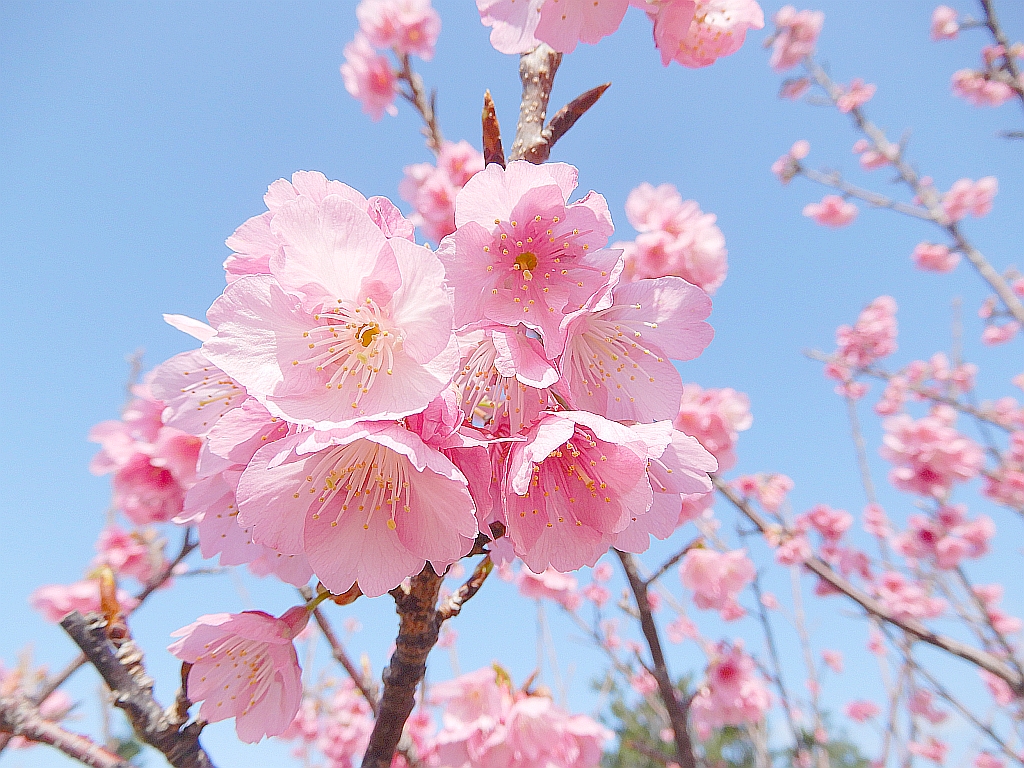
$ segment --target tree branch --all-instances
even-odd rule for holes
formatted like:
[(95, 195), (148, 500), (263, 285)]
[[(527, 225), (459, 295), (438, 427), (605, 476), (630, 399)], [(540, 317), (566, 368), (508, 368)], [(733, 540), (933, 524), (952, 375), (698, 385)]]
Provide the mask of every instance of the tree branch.
[(436, 156), (440, 153), (444, 140), (438, 123), (434, 106), (436, 101), (433, 97), (428, 98), (422, 78), (412, 69), (409, 54), (400, 54), (399, 59), (402, 67), (398, 74), (399, 79), (407, 83), (412, 94), (401, 92), (401, 95), (413, 105), (422, 117), (424, 124), (423, 132), (428, 146)]
[(522, 96), (516, 133), (509, 157), (510, 161), (524, 159), (532, 163), (543, 163), (549, 157), (550, 147), (543, 136), (544, 123), (554, 78), (562, 59), (562, 55), (543, 43), (533, 51), (520, 56), (520, 77), (522, 84)]
[(21, 736), (30, 741), (49, 745), (75, 760), (93, 768), (131, 768), (130, 763), (118, 755), (97, 744), (85, 736), (68, 731), (58, 724), (44, 718), (33, 702), (26, 697), (0, 699), (0, 730), (11, 736)]
[(146, 743), (160, 751), (174, 768), (214, 768), (210, 758), (197, 741), (203, 726), (198, 721), (185, 726), (174, 716), (175, 707), (167, 712), (155, 701), (152, 690), (154, 682), (146, 674), (142, 664), (142, 654), (130, 637), (124, 639), (116, 649), (105, 633), (106, 621), (101, 617), (92, 613), (87, 619), (75, 610), (59, 623), (79, 647), (104, 680), (111, 692), (113, 704), (124, 711), (136, 734)]
[(639, 573), (633, 556), (618, 549), (614, 550), (621, 563), (626, 575), (638, 609), (641, 627), (652, 657), (653, 665), (651, 672), (657, 681), (660, 694), (667, 711), (673, 731), (676, 750), (676, 762), (683, 768), (696, 768), (696, 761), (687, 726), (687, 714), (688, 706), (679, 700), (669, 674), (648, 597), (647, 585)]
[(454, 593), (444, 600), (438, 610), (439, 619), (442, 623), (460, 613), (463, 605), (477, 593), (493, 569), (493, 563), (488, 555), (478, 563), (471, 577)]

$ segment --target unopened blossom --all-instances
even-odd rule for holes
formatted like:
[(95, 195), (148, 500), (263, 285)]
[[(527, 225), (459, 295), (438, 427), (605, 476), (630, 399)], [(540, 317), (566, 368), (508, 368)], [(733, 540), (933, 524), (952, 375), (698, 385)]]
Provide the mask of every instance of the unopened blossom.
[(455, 205), (457, 195), (473, 175), (484, 168), (483, 155), (466, 141), (454, 142), (445, 141), (435, 164), (421, 163), (407, 166), (403, 169), (405, 176), (399, 184), (399, 194), (412, 205), (415, 212), (412, 220), (421, 228), (428, 239), (436, 242), (455, 231)]
[(863, 700), (859, 700), (848, 703), (845, 708), (845, 712), (850, 718), (859, 723), (863, 723), (879, 714), (880, 708), (875, 704), (869, 701)]
[(805, 206), (803, 210), (803, 215), (814, 220), (816, 223), (834, 228), (845, 226), (853, 222), (858, 214), (858, 207), (837, 195), (825, 195), (819, 203), (812, 203)]
[(365, 419), (395, 419), (421, 410), (447, 385), (459, 362), (451, 320), (452, 307), (440, 261), (427, 249), (400, 237), (388, 238), (359, 200), (332, 193), (319, 200), (300, 194), (274, 210), (270, 227), (283, 245), (270, 261), (270, 274), (244, 275), (229, 284), (207, 313), (218, 333), (204, 343), (203, 354), (277, 415), (303, 425), (327, 428), (350, 425)]
[(962, 69), (955, 72), (951, 77), (951, 89), (953, 94), (965, 100), (974, 106), (981, 107), (987, 106), (996, 107), (1013, 98), (1015, 93), (1010, 84), (990, 77), (984, 72), (968, 69)]
[(578, 582), (574, 577), (549, 568), (539, 575), (526, 568), (519, 570), (517, 581), (520, 594), (527, 598), (538, 599), (550, 599), (556, 601), (568, 610), (573, 611), (580, 607), (581, 597), (577, 590)]
[(1021, 631), (1024, 626), (1024, 621), (1008, 614), (998, 607), (998, 603), (1003, 597), (1003, 587), (998, 584), (989, 584), (987, 585), (975, 585), (973, 591), (984, 606), (990, 623), (997, 632), (1006, 635), (1014, 634)]
[(663, 277), (655, 280), (644, 280), (617, 286), (611, 304), (595, 311), (582, 311), (564, 322), (567, 340), (560, 364), (562, 382), (572, 406), (617, 420), (654, 421), (672, 418), (677, 414), (683, 384), (671, 360), (689, 360), (698, 356), (713, 338), (713, 329), (704, 320), (711, 312), (711, 301), (702, 290), (676, 277)]
[(913, 262), (922, 270), (947, 273), (953, 270), (959, 262), (961, 257), (958, 252), (950, 250), (948, 246), (921, 242), (915, 248), (912, 255)]
[(193, 623), (171, 634), (179, 639), (167, 648), (176, 657), (192, 665), (188, 675), (189, 699), (203, 702), (198, 716), (209, 723), (236, 717), (236, 732), (242, 741), (253, 744), (266, 736), (280, 735), (288, 728), (299, 708), (302, 696), (301, 670), (292, 641), (306, 625), (310, 614), (304, 606), (296, 606), (278, 618), (259, 611), (249, 611), (238, 614), (215, 614), (202, 616)]
[[(67, 585), (55, 584), (42, 586), (33, 591), (29, 598), (30, 604), (43, 615), (46, 620), (56, 623), (68, 614), (74, 611), (85, 614), (101, 611), (100, 582), (96, 579), (89, 579)], [(118, 589), (116, 593), (117, 602), (124, 612), (130, 612), (138, 605), (138, 601), (122, 589)]]
[(885, 429), (880, 455), (895, 465), (889, 476), (892, 483), (901, 490), (928, 496), (944, 497), (955, 482), (965, 482), (978, 474), (984, 463), (984, 452), (975, 442), (955, 429), (956, 413), (950, 407), (938, 406), (928, 416), (915, 420), (905, 414), (892, 417), (882, 422)]
[(701, 610), (713, 609), (737, 619), (744, 614), (741, 608), (738, 612), (737, 595), (755, 578), (755, 568), (744, 550), (723, 552), (702, 548), (694, 548), (687, 552), (680, 567), (680, 576), (684, 585), (694, 592), (694, 602)]
[(996, 704), (1005, 707), (1010, 706), (1018, 698), (1005, 680), (985, 670), (979, 670), (979, 673), (988, 690)]
[(494, 48), (500, 52), (510, 54), (524, 53), (535, 48), (542, 42), (563, 53), (572, 52), (579, 42), (594, 43), (618, 29), (630, 0), (604, 0), (596, 4), (591, 0), (559, 0), (555, 2), (540, 0), (477, 0), (477, 7), (483, 24), (492, 28), (490, 39)]
[(981, 752), (974, 758), (973, 765), (977, 768), (1005, 768), (1005, 762), (999, 759), (987, 752)]
[(546, 416), (526, 433), (524, 442), (513, 443), (507, 463), (507, 472), (501, 492), (507, 532), (517, 554), (537, 574), (550, 566), (563, 572), (594, 564), (607, 551), (613, 534), (622, 531), (651, 507), (654, 495), (647, 473), (648, 455), (661, 455), (671, 440), (671, 429), (634, 430), (590, 413), (567, 411)]
[(891, 543), (894, 549), (907, 557), (918, 559), (932, 559), (938, 569), (947, 570), (958, 568), (964, 559), (975, 559), (989, 553), (989, 542), (995, 533), (995, 525), (989, 516), (982, 515), (968, 521), (964, 505), (946, 505), (941, 507), (933, 517), (919, 514), (910, 515), (908, 530), (893, 537)]
[(824, 22), (824, 14), (819, 11), (803, 10), (798, 12), (793, 6), (787, 5), (780, 9), (773, 18), (777, 30), (772, 46), (771, 67), (777, 71), (784, 71), (797, 65), (807, 56), (813, 53), (814, 47)]
[(837, 674), (842, 673), (843, 669), (843, 655), (841, 652), (833, 650), (826, 650), (822, 652), (822, 658), (825, 664)]
[(304, 554), (317, 578), (336, 595), (346, 592), (357, 580), (364, 595), (377, 596), (397, 586), (402, 580), (419, 572), (429, 560), (437, 571), (468, 553), (478, 532), (473, 502), (464, 476), (443, 454), (425, 444), (417, 435), (395, 423), (377, 422), (323, 432), (300, 432), (264, 446), (257, 452), (244, 471), (238, 484), (239, 524), (252, 527), (254, 540), (284, 554)]
[(454, 290), (456, 327), (485, 322), (514, 327), (522, 324), (539, 333), (550, 356), (563, 347), (564, 332), (559, 328), (565, 315), (583, 309), (591, 297), (611, 282), (611, 275), (619, 257), (618, 251), (603, 250), (614, 228), (604, 198), (593, 192), (570, 204), (567, 199), (577, 185), (577, 169), (561, 162), (538, 165), (516, 160), (505, 168), (493, 163), (472, 178), (459, 193), (456, 202), (456, 232), (443, 240), (438, 253), (446, 268), (448, 280)]
[(945, 5), (939, 5), (934, 9), (931, 21), (931, 27), (930, 32), (932, 41), (955, 39), (958, 35), (959, 30), (958, 15), (957, 10)]
[(432, 8), (430, 0), (362, 0), (355, 10), (361, 31), (371, 45), (377, 48), (394, 49), (399, 55), (410, 54), (429, 60), (433, 57), (435, 45), (440, 32), (441, 22), (437, 11)]
[(357, 34), (356, 38), (344, 47), (345, 62), (341, 65), (340, 70), (347, 91), (362, 104), (363, 111), (376, 121), (380, 119), (385, 111), (394, 116), (397, 112), (394, 102), (398, 92), (396, 76), (388, 59), (377, 53), (363, 34)]
[[(34, 692), (25, 683), (31, 684), (38, 673), (45, 680), (44, 670), (27, 669), (21, 664), (9, 670), (0, 661), (0, 697), (8, 701), (15, 700), (24, 695), (32, 696)], [(69, 715), (76, 703), (65, 691), (55, 690), (46, 697), (38, 706), (38, 714), (44, 721), (59, 722)], [(12, 736), (7, 732), (8, 740), (5, 747), (13, 749), (25, 749), (33, 746), (41, 742), (32, 741), (23, 736)]]
[(1019, 321), (1011, 321), (1000, 325), (994, 324), (986, 325), (981, 338), (983, 343), (990, 346), (993, 346), (1006, 343), (1012, 340), (1017, 334), (1021, 327)]
[(943, 764), (948, 749), (948, 745), (934, 737), (928, 737), (928, 739), (922, 742), (912, 741), (907, 744), (908, 751), (932, 762), (939, 765)]
[(956, 222), (962, 219), (969, 213), (975, 217), (983, 217), (991, 211), (994, 197), (998, 190), (998, 180), (994, 177), (990, 176), (974, 181), (967, 179), (961, 179), (954, 183), (949, 190), (942, 197), (942, 208), (949, 222)]
[(714, 729), (730, 725), (736, 726), (761, 722), (771, 704), (772, 698), (765, 683), (757, 674), (755, 661), (744, 652), (741, 643), (731, 646), (723, 642), (715, 647), (707, 670), (705, 683), (700, 687), (690, 706), (694, 726), (701, 739), (707, 740)]
[(880, 150), (873, 148), (871, 144), (865, 139), (859, 139), (853, 146), (852, 151), (860, 156), (859, 164), (866, 170), (872, 170), (892, 164), (890, 158)]
[(687, 435), (697, 438), (701, 445), (717, 459), (720, 471), (728, 470), (735, 465), (736, 457), (734, 450), (739, 432), (750, 428), (753, 422), (747, 395), (731, 389), (703, 389), (694, 383), (683, 386), (683, 394), (679, 411), (673, 422), (675, 427)]
[(801, 170), (800, 161), (806, 157), (810, 150), (810, 143), (802, 139), (795, 142), (787, 153), (776, 160), (771, 167), (772, 172), (776, 175), (783, 184), (788, 184), (797, 174)]
[(844, 113), (848, 113), (868, 102), (873, 96), (876, 91), (876, 86), (872, 84), (865, 84), (862, 79), (856, 78), (851, 83), (849, 88), (843, 88), (841, 93), (836, 100), (836, 105), (840, 112)]
[(799, 99), (807, 93), (811, 85), (811, 81), (807, 76), (792, 78), (785, 79), (779, 89), (779, 97), (785, 99), (794, 100)]
[(886, 608), (898, 618), (911, 618), (922, 619), (939, 617), (945, 610), (946, 602), (940, 598), (930, 597), (928, 593), (919, 583), (908, 580), (903, 574), (893, 571), (882, 573), (875, 585), (875, 592)]
[(624, 248), (625, 267), (624, 276), (631, 280), (676, 275), (712, 294), (724, 283), (727, 272), (727, 253), (724, 236), (716, 224), (716, 215), (703, 212), (694, 200), (684, 201), (674, 185), (664, 184), (655, 187), (645, 182), (631, 192), (626, 204), (627, 217), (640, 234), (633, 243), (615, 245)]
[(720, 58), (733, 54), (742, 46), (747, 30), (764, 28), (764, 13), (755, 0), (696, 0), (696, 5), (686, 0), (668, 0), (657, 4), (657, 11), (653, 14), (655, 42), (660, 51), (663, 65), (667, 66), (673, 60), (687, 67), (694, 68), (709, 66)]

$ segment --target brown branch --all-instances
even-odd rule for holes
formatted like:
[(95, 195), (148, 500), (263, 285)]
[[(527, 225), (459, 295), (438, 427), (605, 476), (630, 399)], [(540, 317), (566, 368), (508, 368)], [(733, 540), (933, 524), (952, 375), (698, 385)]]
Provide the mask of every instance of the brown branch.
[(118, 755), (97, 744), (85, 736), (68, 731), (58, 724), (44, 718), (33, 702), (26, 697), (0, 699), (0, 728), (8, 737), (21, 736), (30, 741), (50, 745), (74, 760), (94, 768), (130, 768), (130, 763)]
[(543, 136), (544, 124), (554, 78), (563, 56), (542, 42), (535, 50), (520, 56), (520, 77), (522, 84), (522, 96), (516, 133), (508, 159), (512, 161), (522, 159), (538, 164), (547, 160), (551, 148)]
[(703, 544), (703, 537), (698, 537), (692, 541), (657, 568), (652, 575), (645, 580), (644, 584), (648, 587), (659, 579), (691, 550)]
[(670, 677), (648, 597), (647, 585), (639, 573), (635, 560), (632, 555), (616, 549), (615, 552), (621, 563), (626, 575), (638, 609), (641, 628), (651, 654), (653, 665), (651, 672), (657, 682), (662, 701), (667, 711), (674, 735), (676, 754), (676, 762), (683, 768), (696, 768), (696, 760), (687, 725), (687, 715), (688, 705), (680, 701)]
[(422, 117), (424, 124), (423, 132), (428, 146), (437, 156), (441, 151), (444, 141), (437, 119), (435, 108), (435, 101), (433, 97), (428, 98), (422, 78), (412, 69), (409, 54), (402, 54), (398, 56), (402, 67), (398, 74), (399, 79), (407, 83), (410, 89), (411, 93), (400, 92), (402, 96), (413, 105)]
[(480, 561), (469, 579), (454, 593), (444, 600), (438, 610), (439, 619), (442, 623), (450, 618), (456, 616), (461, 612), (463, 605), (477, 593), (493, 569), (493, 563), (488, 555)]
[(421, 572), (410, 580), (408, 587), (401, 586), (391, 591), (396, 603), (400, 624), (395, 650), (383, 675), (383, 692), (380, 700), (378, 713), (362, 763), (362, 768), (389, 768), (402, 735), (404, 726), (415, 705), (415, 690), (425, 674), (427, 656), (437, 641), (441, 620), (435, 608), (442, 578), (427, 564)]
[(79, 647), (104, 680), (111, 692), (113, 704), (124, 711), (135, 732), (141, 740), (159, 750), (174, 768), (214, 768), (211, 760), (198, 741), (202, 726), (198, 721), (185, 726), (173, 716), (173, 710), (166, 713), (153, 697), (153, 681), (145, 673), (142, 663), (142, 653), (131, 639), (126, 636), (117, 648), (106, 635), (106, 622), (95, 614), (90, 614), (88, 619), (75, 610), (59, 623)]
[(1004, 52), (1003, 56), (1004, 66), (1009, 75), (1005, 80), (1017, 96), (1024, 108), (1024, 85), (1021, 78), (1021, 71), (1016, 62), (1016, 58), (1011, 52), (1011, 45), (1002, 28), (997, 18), (992, 0), (979, 0), (985, 15), (984, 25), (989, 29), (998, 45), (1002, 46)]
[(922, 207), (897, 201), (884, 195), (857, 186), (845, 181), (838, 171), (824, 172), (809, 168), (798, 162), (795, 165), (797, 174), (802, 175), (812, 181), (835, 189), (843, 193), (843, 195), (861, 200), (876, 208), (887, 208), (912, 217), (928, 221), (934, 221), (932, 214), (926, 209)]
[[(922, 622), (914, 618), (897, 616), (885, 608), (882, 603), (854, 585), (818, 557), (814, 556), (803, 561), (804, 566), (839, 591), (858, 604), (870, 614), (901, 629), (914, 638), (941, 649), (1001, 678), (1019, 695), (1024, 695), (1024, 679), (1010, 666), (992, 654), (933, 631)], [(771, 525), (719, 477), (714, 477), (714, 483), (717, 489), (764, 534), (770, 533)]]
[(496, 114), (495, 106), (490, 91), (486, 90), (484, 97), (484, 104), (482, 114), (482, 145), (485, 164), (496, 163), (504, 168), (506, 163), (501, 138), (500, 126)]

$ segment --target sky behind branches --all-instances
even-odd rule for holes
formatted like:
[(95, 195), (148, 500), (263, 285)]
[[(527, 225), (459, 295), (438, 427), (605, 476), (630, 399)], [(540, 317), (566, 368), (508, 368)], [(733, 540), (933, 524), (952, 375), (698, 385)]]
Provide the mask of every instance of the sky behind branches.
[[(10, 666), (25, 645), (54, 669), (72, 656), (71, 643), (28, 608), (27, 595), (39, 584), (80, 579), (109, 505), (109, 480), (89, 475), (89, 427), (117, 415), (125, 397), (126, 355), (142, 349), (147, 369), (194, 343), (161, 321), (164, 311), (201, 317), (223, 286), (224, 239), (245, 219), (262, 211), (266, 185), (297, 170), (319, 170), (369, 195), (397, 196), (403, 166), (431, 159), (411, 108), (373, 124), (345, 91), (337, 69), (355, 29), (354, 3), (260, 2), (39, 3), (4, 0), (0, 4), (0, 266), (0, 339), (5, 373), (0, 378), (0, 427), (8, 439), (0, 449), (0, 570), (6, 631), (0, 635), (0, 659)], [(630, 190), (641, 181), (670, 182), (718, 218), (729, 248), (730, 275), (714, 299), (715, 340), (702, 357), (681, 367), (684, 380), (749, 393), (755, 426), (740, 437), (738, 473), (780, 471), (794, 478), (793, 511), (822, 502), (858, 513), (864, 504), (842, 402), (803, 349), (832, 350), (835, 330), (881, 293), (894, 296), (900, 307), (900, 364), (950, 348), (954, 297), (961, 297), (965, 357), (981, 366), (981, 397), (1009, 394), (1008, 379), (1022, 370), (1020, 348), (983, 349), (976, 310), (989, 292), (964, 264), (950, 278), (916, 271), (909, 256), (916, 242), (934, 237), (925, 224), (863, 207), (855, 225), (835, 232), (816, 226), (799, 212), (825, 192), (799, 180), (783, 188), (768, 168), (799, 137), (811, 141), (811, 165), (841, 169), (853, 181), (888, 189), (886, 171), (860, 172), (850, 148), (857, 137), (835, 110), (781, 101), (761, 43), (768, 31), (752, 33), (742, 51), (708, 69), (661, 68), (644, 15), (632, 9), (618, 33), (565, 58), (551, 100), (555, 108), (593, 85), (611, 80), (612, 88), (557, 146), (551, 157), (580, 167), (580, 186), (606, 195), (622, 240), (635, 236), (621, 209)], [(909, 128), (909, 158), (943, 190), (960, 177), (1000, 176), (993, 214), (965, 226), (971, 239), (1000, 269), (1018, 260), (1024, 227), (1024, 143), (1004, 140), (996, 132), (1024, 127), (1020, 105), (979, 111), (949, 94), (950, 73), (979, 63), (980, 31), (940, 45), (928, 41), (931, 1), (829, 0), (819, 50), (837, 82), (862, 77), (879, 88), (867, 111), (895, 139)], [(481, 94), (490, 87), (509, 143), (520, 93), (515, 59), (494, 51), (468, 0), (434, 0), (444, 22), (436, 58), (417, 67), (437, 95), (445, 137), (479, 143)], [(279, 613), (296, 600), (288, 588), (242, 575), (180, 578), (173, 591), (155, 596), (133, 623), (167, 702), (175, 666), (163, 650), (170, 632), (204, 613), (259, 608)], [(536, 665), (535, 607), (495, 578), (454, 623), (463, 672), (500, 659), (521, 682)], [(824, 686), (829, 708), (878, 691), (863, 623), (839, 618), (831, 605), (810, 611), (819, 646), (844, 649), (852, 671)], [(562, 679), (545, 669), (544, 678), (582, 712), (595, 706), (588, 682), (602, 667), (599, 653), (563, 640), (576, 632), (553, 615)], [(354, 614), (364, 627), (350, 642), (356, 656), (365, 648), (378, 674), (394, 635), (393, 606), (386, 597), (334, 612), (337, 623)], [(996, 555), (974, 571), (979, 581), (1023, 579), (1021, 522), (979, 503), (1000, 524)], [(230, 723), (211, 727), (205, 742), (223, 766), (283, 751), (282, 746), (237, 747)], [(58, 765), (63, 758), (41, 748), (0, 757), (10, 766)], [(1024, 5), (1004, 0), (1000, 12), (1011, 39), (1024, 39)], [(691, 644), (672, 648), (670, 663), (677, 674), (704, 668)], [(885, 464), (876, 456), (879, 423), (863, 408), (876, 483), (884, 484)], [(756, 631), (698, 618), (712, 637), (744, 634), (759, 649)], [(883, 502), (898, 521), (911, 512), (909, 500), (883, 490)], [(70, 690), (94, 702), (97, 678), (80, 672)], [(685, 529), (644, 559), (652, 564), (691, 536)], [(981, 690), (975, 674), (947, 661), (950, 677)], [(432, 679), (452, 674), (443, 652), (435, 650)], [(718, 505), (724, 531), (733, 539), (735, 515)], [(1010, 592), (1006, 609), (1021, 616), (1024, 604)], [(875, 738), (865, 729), (854, 733), (870, 750)], [(796, 659), (788, 671), (795, 688), (802, 678)], [(665, 582), (680, 595), (674, 573)], [(783, 594), (786, 578), (769, 586)]]

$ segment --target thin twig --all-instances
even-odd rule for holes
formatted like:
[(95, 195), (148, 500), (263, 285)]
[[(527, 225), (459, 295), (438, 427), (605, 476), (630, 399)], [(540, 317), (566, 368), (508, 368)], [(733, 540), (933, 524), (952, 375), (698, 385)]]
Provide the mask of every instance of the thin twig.
[(441, 621), (443, 622), (457, 615), (461, 612), (463, 605), (477, 593), (493, 569), (493, 563), (488, 554), (481, 560), (468, 580), (457, 590), (443, 601), (437, 611)]
[(682, 549), (673, 555), (654, 571), (652, 575), (645, 579), (644, 584), (648, 587), (659, 579), (691, 550), (699, 546), (703, 543), (703, 537), (697, 537), (688, 544)]
[(400, 91), (401, 95), (415, 107), (423, 120), (424, 124), (423, 133), (426, 139), (428, 147), (433, 151), (435, 155), (439, 155), (444, 143), (444, 139), (439, 126), (435, 109), (435, 98), (427, 96), (425, 87), (422, 78), (412, 68), (409, 54), (400, 54), (396, 52), (401, 64), (401, 69), (398, 74), (399, 79), (409, 85), (410, 93)]
[(83, 735), (68, 731), (58, 724), (43, 717), (33, 702), (26, 697), (10, 697), (0, 699), (0, 730), (11, 736), (20, 736), (32, 742), (46, 744), (53, 747), (69, 757), (92, 768), (130, 768), (129, 762)]

